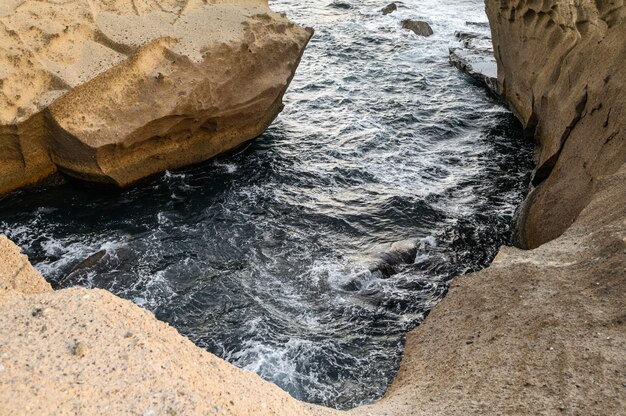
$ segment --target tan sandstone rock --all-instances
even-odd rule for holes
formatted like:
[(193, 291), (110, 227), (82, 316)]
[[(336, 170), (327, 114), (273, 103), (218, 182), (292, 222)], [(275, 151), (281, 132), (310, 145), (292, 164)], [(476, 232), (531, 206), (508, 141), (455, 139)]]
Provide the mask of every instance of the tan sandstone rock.
[(61, 1), (11, 0), (0, 5), (0, 182), (0, 194), (37, 182), (57, 171), (85, 180), (125, 186), (157, 172), (200, 162), (236, 147), (260, 135), (282, 109), (282, 98), (313, 30), (302, 28), (270, 10), (266, 0), (153, 0), (69, 0)]
[(558, 236), (571, 225), (579, 213), (589, 202), (596, 178), (613, 173), (626, 161), (626, 20), (626, 7), (623, 0), (608, 1), (526, 0), (486, 0), (487, 11), (491, 25), (495, 53), (498, 64), (498, 78), (502, 94), (530, 134), (534, 136), (539, 145), (538, 164), (533, 180), (534, 188), (521, 209), (518, 224), (518, 244), (532, 249)]
[(39, 272), (33, 268), (28, 259), (25, 255), (21, 253), (21, 249), (4, 236), (0, 234), (0, 297), (8, 291), (15, 291), (30, 294), (49, 292), (53, 291), (50, 284), (46, 282)]
[(118, 415), (122, 414), (185, 415), (305, 415), (309, 413), (303, 406), (277, 387), (260, 379), (256, 374), (242, 371), (196, 346), (168, 325), (155, 319), (154, 315), (105, 291), (76, 288), (54, 292), (15, 245), (4, 237), (0, 237), (0, 415)]

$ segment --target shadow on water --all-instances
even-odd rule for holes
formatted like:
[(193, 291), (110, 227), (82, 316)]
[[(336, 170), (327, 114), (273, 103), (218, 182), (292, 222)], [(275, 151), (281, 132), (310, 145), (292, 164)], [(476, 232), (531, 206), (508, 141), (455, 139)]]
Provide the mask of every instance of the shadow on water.
[[(348, 0), (342, 2), (279, 0), (271, 2), (274, 9), (286, 12), (296, 20), (317, 30), (286, 98), (286, 109), (263, 136), (238, 153), (177, 172), (167, 172), (127, 191), (114, 192), (68, 184), (54, 188), (17, 193), (0, 201), (0, 230), (22, 246), (40, 271), (57, 287), (80, 286), (104, 288), (149, 309), (204, 348), (283, 387), (296, 398), (346, 409), (379, 398), (398, 369), (406, 331), (417, 325), (445, 293), (452, 276), (481, 269), (490, 262), (500, 245), (509, 241), (511, 218), (527, 187), (533, 154), (513, 116), (491, 97), (448, 65), (447, 58), (454, 31), (467, 28), (466, 21), (485, 22), (482, 1), (405, 1), (399, 11), (387, 16), (380, 15), (381, 2)], [(402, 239), (415, 242), (410, 261), (384, 275), (367, 267), (367, 253)], [(421, 39), (399, 28), (402, 18), (425, 18), (431, 22), (436, 35)], [(472, 25), (470, 29), (488, 31), (484, 26)]]

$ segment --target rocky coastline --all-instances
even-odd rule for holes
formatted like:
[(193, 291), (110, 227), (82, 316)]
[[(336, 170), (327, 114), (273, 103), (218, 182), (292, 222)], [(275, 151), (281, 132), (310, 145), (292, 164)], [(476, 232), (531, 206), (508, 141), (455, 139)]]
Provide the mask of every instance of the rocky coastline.
[[(539, 146), (532, 190), (518, 213), (517, 248), (503, 247), (489, 269), (456, 279), (451, 289), (422, 325), (408, 334), (402, 366), (385, 397), (375, 404), (343, 412), (298, 402), (277, 387), (231, 365), (196, 346), (148, 312), (105, 291), (76, 288), (53, 291), (12, 242), (2, 237), (0, 243), (0, 414), (136, 414), (331, 415), (568, 414), (621, 414), (626, 412), (623, 371), (626, 366), (625, 296), (626, 286), (626, 102), (624, 98), (626, 49), (626, 5), (615, 3), (511, 0), (486, 0), (498, 70), (498, 90)], [(16, 156), (0, 166), (20, 166), (18, 175), (32, 184), (55, 170), (38, 146), (48, 139), (36, 139), (56, 107), (37, 104), (26, 120), (3, 130), (16, 140), (1, 154)], [(272, 119), (310, 33), (293, 26), (289, 28), (297, 38), (279, 86), (262, 105), (272, 110), (251, 131)], [(133, 177), (122, 168), (107, 170), (104, 176), (77, 163), (67, 170), (89, 179), (102, 178)], [(33, 157), (26, 163), (27, 146)], [(266, 2), (238, 1), (247, 5)]]

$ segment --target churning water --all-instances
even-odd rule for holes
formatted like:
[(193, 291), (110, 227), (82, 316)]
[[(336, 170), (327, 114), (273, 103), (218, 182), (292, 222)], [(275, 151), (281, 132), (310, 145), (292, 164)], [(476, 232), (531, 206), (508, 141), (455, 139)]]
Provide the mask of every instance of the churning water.
[[(513, 116), (483, 90), (448, 64), (448, 47), (454, 43), (454, 30), (488, 31), (482, 0), (405, 0), (397, 13), (383, 17), (379, 11), (386, 1), (275, 0), (272, 7), (317, 30), (285, 100), (286, 109), (264, 135), (240, 153), (179, 172), (168, 172), (146, 184), (121, 193), (96, 191), (72, 185), (15, 194), (0, 201), (0, 230), (22, 246), (35, 264), (58, 288), (76, 285), (104, 288), (151, 310), (202, 347), (281, 386), (297, 398), (345, 409), (380, 398), (398, 369), (405, 332), (418, 324), (446, 291), (451, 276), (483, 268), (509, 236), (509, 223), (526, 187), (531, 164), (531, 145), (525, 142)], [(418, 241), (418, 254), (408, 264), (398, 265), (392, 277), (369, 271), (363, 257), (378, 245), (408, 239)], [(431, 21), (435, 35), (423, 39), (399, 27), (404, 17)]]

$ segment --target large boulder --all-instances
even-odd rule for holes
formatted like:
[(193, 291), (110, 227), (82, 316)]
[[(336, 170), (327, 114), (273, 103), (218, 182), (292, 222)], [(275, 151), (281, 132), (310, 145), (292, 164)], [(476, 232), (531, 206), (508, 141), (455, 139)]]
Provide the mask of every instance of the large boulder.
[(37, 182), (58, 171), (83, 180), (126, 186), (157, 172), (200, 162), (239, 146), (261, 134), (282, 109), (282, 97), (295, 71), (312, 31), (295, 25), (284, 16), (271, 12), (265, 0), (239, 0), (187, 1), (79, 0), (60, 2), (45, 2), (33, 0), (11, 0), (0, 5), (0, 188), (0, 194)]
[(626, 7), (622, 0), (614, 2), (585, 0), (575, 2), (560, 0), (531, 1), (525, 0), (486, 0), (487, 12), (491, 25), (495, 55), (498, 63), (498, 79), (499, 89), (513, 111), (523, 123), (529, 136), (534, 136), (539, 146), (537, 165), (533, 180), (533, 189), (520, 210), (517, 227), (517, 244), (523, 247), (534, 248), (558, 236), (571, 225), (590, 200), (594, 184), (599, 176), (614, 173), (626, 160)]

